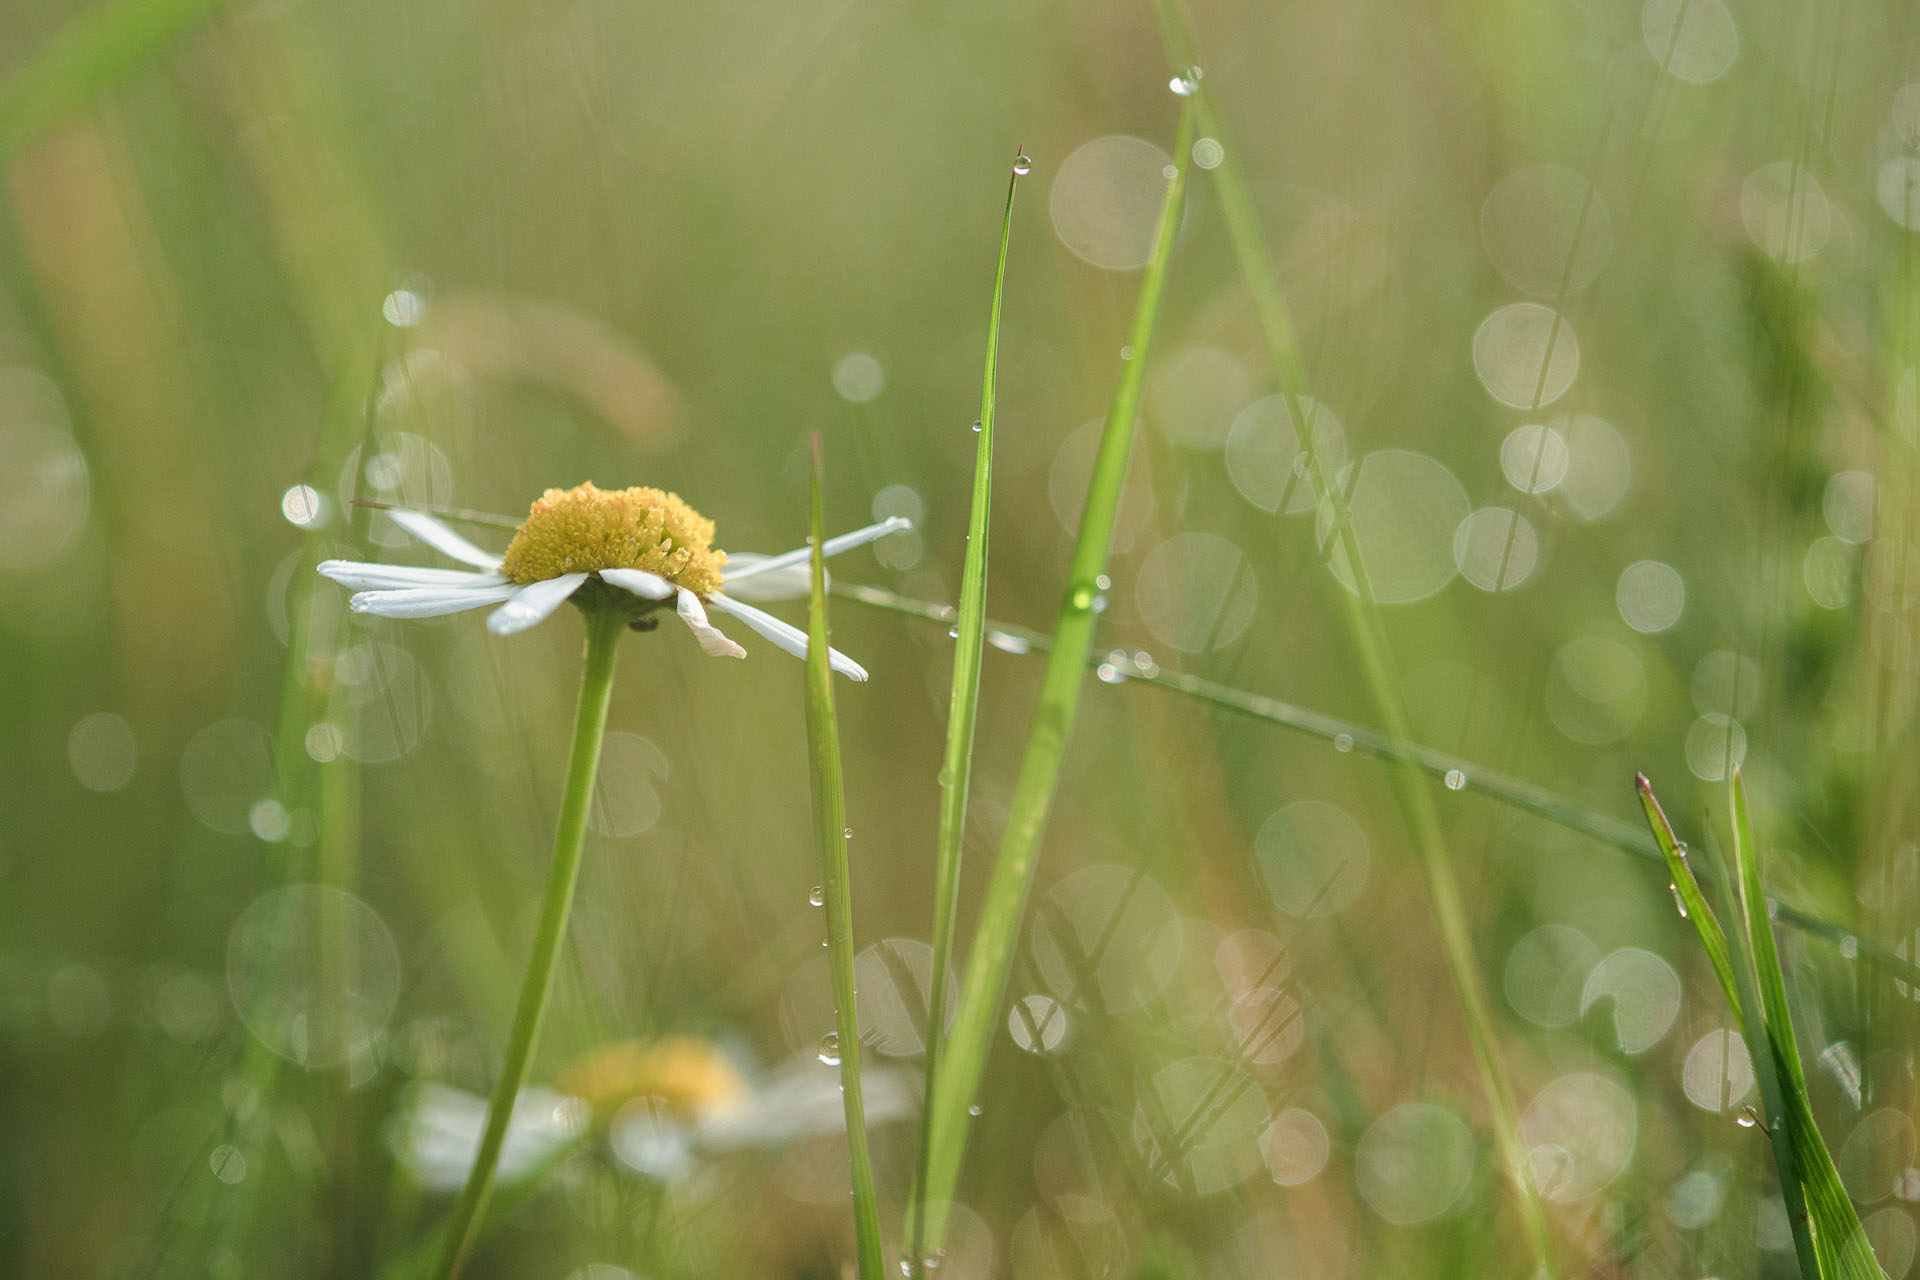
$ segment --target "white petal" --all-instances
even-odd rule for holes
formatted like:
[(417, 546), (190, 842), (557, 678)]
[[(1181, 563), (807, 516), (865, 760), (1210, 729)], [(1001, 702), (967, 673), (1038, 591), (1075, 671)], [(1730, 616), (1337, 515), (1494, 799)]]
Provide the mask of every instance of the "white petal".
[[(751, 562), (744, 568), (735, 568), (736, 562), (731, 556), (723, 571), (727, 591), (731, 591), (733, 582), (808, 562), (811, 548), (804, 547)], [(912, 521), (895, 516), (858, 530), (829, 539), (823, 546), (823, 555), (829, 557), (876, 540), (891, 533), (912, 529)]]
[(749, 600), (779, 600), (803, 598), (810, 592), (810, 565), (804, 562), (768, 571), (760, 567), (772, 557), (749, 553), (730, 554), (724, 568), (724, 590), (736, 599)]
[[(755, 607), (717, 593), (710, 598), (714, 606), (735, 617), (784, 650), (803, 659), (808, 651), (808, 636), (793, 626)], [(829, 648), (829, 667), (857, 681), (866, 681), (869, 675), (861, 665), (839, 651)]]
[(402, 509), (388, 509), (387, 514), (397, 525), (417, 539), (452, 558), (488, 571), (496, 571), (502, 563), (501, 557), (483, 551), (442, 522), (423, 513)]
[(528, 628), (547, 618), (583, 584), (589, 575), (583, 571), (537, 582), (517, 589), (517, 593), (489, 617), (488, 624), (490, 630), (499, 635), (513, 634)]
[(381, 590), (411, 588), (454, 588), (466, 586), (496, 586), (505, 584), (508, 580), (496, 574), (483, 574), (457, 570), (334, 560), (327, 560), (317, 566), (317, 572), (334, 581), (353, 590)]
[(682, 587), (678, 591), (677, 614), (695, 635), (707, 656), (727, 656), (744, 659), (747, 655), (744, 649), (711, 624), (698, 596)]
[(420, 618), (444, 615), (501, 602), (510, 598), (521, 589), (510, 583), (459, 587), (434, 587), (363, 591), (351, 597), (350, 606), (354, 612), (394, 618)]
[(600, 569), (599, 576), (606, 582), (624, 589), (641, 598), (651, 600), (664, 600), (674, 596), (675, 587), (661, 576), (636, 569), (620, 568)]

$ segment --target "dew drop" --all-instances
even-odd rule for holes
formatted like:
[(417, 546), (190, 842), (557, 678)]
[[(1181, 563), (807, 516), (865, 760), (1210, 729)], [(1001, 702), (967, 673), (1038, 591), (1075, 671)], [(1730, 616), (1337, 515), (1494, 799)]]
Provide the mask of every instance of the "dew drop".
[(1197, 92), (1203, 76), (1201, 68), (1197, 66), (1190, 66), (1169, 80), (1169, 89), (1178, 96), (1188, 97)]
[(1336, 751), (1342, 753), (1350, 753), (1354, 748), (1354, 740), (1350, 734), (1341, 733), (1336, 735), (1333, 740), (1333, 744)]
[(1736, 1122), (1740, 1127), (1747, 1128), (1754, 1128), (1756, 1123), (1754, 1116), (1749, 1112), (1744, 1112), (1736, 1117)]
[(829, 1032), (821, 1038), (818, 1047), (818, 1058), (825, 1065), (835, 1066), (840, 1064), (839, 1038), (836, 1032)]
[(1124, 361), (1131, 361), (1134, 356), (1134, 348), (1130, 345), (1123, 345), (1120, 351), (1120, 358)]
[(808, 897), (809, 903), (816, 908), (824, 905), (825, 899), (824, 886), (816, 885), (811, 888)]
[(976, 433), (982, 432), (982, 422), (977, 419), (971, 424), (971, 430)]
[(853, 829), (849, 826), (843, 828), (843, 838), (851, 839), (853, 835)]
[(1458, 769), (1451, 769), (1444, 775), (1444, 784), (1450, 791), (1459, 791), (1465, 788), (1467, 784), (1467, 778), (1464, 772)]
[(1104, 591), (1110, 589), (1111, 585), (1111, 580), (1109, 576), (1103, 573), (1097, 576), (1095, 580), (1095, 584), (1098, 589)]
[(1669, 889), (1673, 897), (1674, 903), (1680, 917), (1686, 919), (1689, 914), (1683, 898), (1675, 883), (1670, 882)]
[(1032, 171), (1032, 161), (1030, 157), (1021, 154), (1016, 156), (1013, 165), (1013, 171), (1016, 176), (1024, 176)]
[(1850, 935), (1843, 937), (1839, 945), (1840, 954), (1846, 959), (1850, 960), (1857, 959), (1859, 952), (1859, 943), (1857, 937)]
[(977, 1117), (982, 1114), (982, 1106), (976, 1103), (969, 1106), (968, 1113), (970, 1116)]
[(1103, 683), (1114, 684), (1124, 683), (1126, 676), (1111, 663), (1102, 663), (1096, 669), (1096, 675)]

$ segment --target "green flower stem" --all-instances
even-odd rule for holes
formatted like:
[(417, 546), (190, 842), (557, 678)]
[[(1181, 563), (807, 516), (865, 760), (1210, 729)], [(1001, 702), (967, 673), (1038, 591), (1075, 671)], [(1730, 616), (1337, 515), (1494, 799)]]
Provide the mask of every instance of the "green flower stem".
[(598, 608), (587, 611), (586, 652), (570, 756), (550, 872), (539, 925), (516, 1010), (505, 1060), (489, 1105), (487, 1124), (473, 1168), (453, 1213), (434, 1275), (437, 1280), (454, 1280), (474, 1239), (491, 1191), (514, 1103), (528, 1076), (564, 936), (581, 860), (585, 831), (608, 715), (617, 642), (626, 620), (618, 609)]

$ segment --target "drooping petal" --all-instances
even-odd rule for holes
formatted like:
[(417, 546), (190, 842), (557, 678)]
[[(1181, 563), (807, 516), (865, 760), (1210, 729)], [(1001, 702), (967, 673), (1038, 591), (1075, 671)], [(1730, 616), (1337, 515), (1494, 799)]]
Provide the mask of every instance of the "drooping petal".
[(444, 615), (493, 604), (509, 599), (521, 589), (510, 583), (457, 587), (430, 587), (363, 591), (351, 597), (350, 608), (355, 612), (395, 618), (420, 618)]
[(734, 553), (729, 556), (723, 571), (726, 591), (737, 599), (750, 600), (785, 600), (805, 597), (810, 589), (810, 566), (803, 562), (768, 571), (761, 566), (772, 557), (750, 553)]
[(444, 523), (426, 514), (404, 509), (390, 509), (386, 513), (397, 525), (417, 539), (452, 558), (488, 571), (497, 571), (501, 564), (501, 557), (483, 551)]
[[(723, 571), (726, 588), (731, 593), (734, 583), (805, 563), (810, 559), (811, 548), (803, 547), (791, 551), (751, 561), (743, 568), (736, 568), (737, 560), (730, 558)], [(891, 533), (909, 530), (913, 527), (910, 520), (895, 516), (858, 530), (829, 539), (822, 548), (824, 556), (832, 556), (876, 540)]]
[(537, 582), (515, 589), (515, 594), (488, 618), (489, 629), (499, 635), (513, 634), (526, 629), (546, 619), (586, 581), (589, 573), (577, 572)]
[[(803, 659), (808, 651), (808, 636), (793, 626), (751, 605), (730, 598), (723, 593), (710, 597), (712, 605), (735, 617), (784, 650)], [(857, 681), (868, 680), (868, 673), (862, 666), (839, 651), (829, 648), (829, 667)]]
[(498, 575), (458, 570), (335, 560), (326, 560), (316, 567), (320, 574), (353, 590), (385, 590), (411, 588), (451, 588), (504, 585), (508, 580)]
[(746, 650), (711, 624), (698, 596), (685, 588), (678, 589), (677, 614), (695, 635), (703, 650), (709, 656), (747, 657)]
[(627, 568), (610, 568), (597, 571), (602, 580), (628, 591), (641, 598), (651, 600), (666, 600), (674, 595), (675, 587), (662, 576), (640, 570)]

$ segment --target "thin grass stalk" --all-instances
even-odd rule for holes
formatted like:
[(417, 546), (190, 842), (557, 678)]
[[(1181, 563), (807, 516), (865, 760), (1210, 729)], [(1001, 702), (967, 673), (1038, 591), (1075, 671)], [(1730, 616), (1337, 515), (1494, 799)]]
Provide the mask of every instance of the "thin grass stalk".
[[(1088, 654), (1089, 667), (1109, 665), (1122, 680), (1176, 693), (1207, 705), (1330, 742), (1337, 751), (1407, 764), (1446, 782), (1450, 789), (1475, 792), (1637, 858), (1663, 860), (1661, 844), (1628, 822), (1581, 807), (1547, 789), (1468, 759), (1413, 743), (1398, 744), (1371, 726), (1182, 672), (1167, 671), (1122, 655)], [(1920, 986), (1920, 966), (1884, 943), (1860, 937), (1847, 927), (1775, 898), (1774, 911), (1780, 923), (1848, 950), (1886, 977)], [(955, 609), (872, 586), (842, 583), (833, 585), (832, 592), (859, 603), (953, 627)], [(1004, 651), (1026, 654), (1051, 652), (1052, 640), (1038, 631), (988, 619), (987, 642)], [(1707, 884), (1717, 880), (1708, 867), (1698, 872)]]
[(584, 839), (608, 715), (618, 640), (626, 619), (616, 608), (586, 610), (586, 650), (568, 767), (544, 901), (502, 1068), (490, 1100), (485, 1131), (472, 1170), (450, 1218), (434, 1278), (444, 1280), (457, 1276), (474, 1239), (489, 1198), (513, 1107), (530, 1069), (565, 932), (584, 847)]
[[(1309, 383), (1295, 330), (1253, 200), (1197, 69), (1179, 73), (1193, 89), (1192, 102), (1201, 129), (1223, 143), (1223, 158), (1212, 173), (1226, 224), (1257, 312), (1275, 375), (1279, 380), (1319, 506), (1330, 518), (1331, 552), (1347, 564), (1352, 589), (1341, 592), (1348, 632), (1389, 739), (1406, 755), (1413, 739), (1390, 649), (1341, 492), (1316, 449), (1305, 393)], [(1545, 1215), (1533, 1181), (1530, 1156), (1519, 1134), (1517, 1109), (1496, 1048), (1492, 1018), (1463, 905), (1429, 785), (1417, 768), (1404, 766), (1391, 771), (1396, 799), (1416, 847), (1449, 973), (1464, 1011), (1476, 1067), (1531, 1251), (1541, 1273), (1554, 1275)], [(1157, 0), (1156, 9), (1175, 65), (1189, 67), (1192, 44), (1171, 0)]]
[(1131, 356), (1123, 366), (1095, 460), (1049, 658), (1009, 806), (1007, 822), (974, 935), (945, 1061), (928, 1102), (927, 1175), (915, 1213), (926, 1249), (938, 1250), (965, 1152), (972, 1104), (989, 1054), (1046, 823), (1081, 690), (1096, 624), (1095, 602), (1100, 591), (1139, 408), (1141, 391), (1182, 207), (1195, 128), (1192, 99), (1183, 101), (1174, 150), (1174, 171), (1160, 216), (1154, 251), (1143, 278), (1130, 333)]
[(829, 632), (826, 601), (820, 440), (816, 434), (812, 442), (811, 495), (811, 577), (806, 668), (806, 706), (811, 790), (827, 926), (828, 962), (836, 1008), (836, 1042), (849, 1153), (860, 1280), (881, 1280), (884, 1271), (876, 1193), (868, 1145), (861, 1081), (861, 1045), (857, 1023), (846, 817), (840, 749), (829, 662)]
[[(990, 309), (966, 550), (954, 631), (956, 639), (945, 747), (940, 775), (941, 798), (936, 853), (933, 920), (931, 933), (932, 965), (925, 1036), (923, 1097), (932, 1098), (943, 1042), (959, 878), (984, 646), (991, 488), (1000, 325), (1015, 192), (1030, 163), (1017, 153), (1007, 192)], [(924, 1107), (915, 1188), (925, 1186), (933, 1110)], [(918, 1193), (911, 1199), (914, 1212), (907, 1229), (909, 1259), (924, 1257)]]

